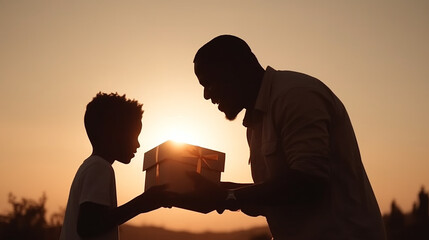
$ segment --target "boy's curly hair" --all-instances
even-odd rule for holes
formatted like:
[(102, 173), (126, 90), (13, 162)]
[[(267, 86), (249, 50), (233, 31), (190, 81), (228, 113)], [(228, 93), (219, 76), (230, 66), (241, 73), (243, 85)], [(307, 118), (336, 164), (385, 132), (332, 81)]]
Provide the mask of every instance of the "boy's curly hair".
[(93, 145), (97, 144), (97, 139), (104, 136), (103, 131), (113, 131), (112, 128), (121, 129), (133, 124), (138, 121), (141, 121), (143, 113), (142, 105), (135, 100), (127, 99), (125, 94), (121, 96), (116, 93), (110, 93), (110, 94), (99, 92), (92, 100), (92, 101), (87, 104), (84, 119), (85, 128), (88, 136), (92, 144)]

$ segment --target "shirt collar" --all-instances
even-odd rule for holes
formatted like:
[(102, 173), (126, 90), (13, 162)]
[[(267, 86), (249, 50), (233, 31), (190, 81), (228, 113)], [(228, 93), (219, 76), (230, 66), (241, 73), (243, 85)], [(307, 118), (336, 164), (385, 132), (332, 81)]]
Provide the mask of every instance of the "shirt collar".
[(256, 117), (257, 113), (257, 112), (264, 113), (268, 111), (269, 103), (270, 91), (271, 93), (272, 77), (276, 70), (269, 66), (268, 65), (264, 74), (258, 94), (255, 104), (253, 109), (248, 109), (243, 120), (243, 125), (246, 127), (252, 126)]

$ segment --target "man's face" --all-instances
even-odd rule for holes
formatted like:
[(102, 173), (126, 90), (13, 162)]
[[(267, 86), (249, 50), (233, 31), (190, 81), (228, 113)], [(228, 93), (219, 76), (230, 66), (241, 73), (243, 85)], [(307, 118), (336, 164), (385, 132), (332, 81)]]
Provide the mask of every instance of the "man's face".
[(238, 114), (244, 109), (244, 90), (239, 83), (239, 75), (231, 68), (224, 67), (213, 65), (195, 63), (194, 68), (195, 68), (195, 72), (200, 83), (204, 88), (204, 98), (207, 100), (211, 100), (213, 104), (217, 104), (220, 111), (223, 112), (228, 120), (234, 120)]
[(131, 163), (130, 162), (133, 157), (134, 159), (135, 154), (137, 150), (140, 146), (138, 139), (138, 137), (141, 131), (142, 126), (141, 121), (139, 121), (132, 124), (124, 127), (122, 131), (118, 133), (118, 135), (116, 143), (117, 149), (117, 153), (116, 160), (117, 160), (125, 164)]

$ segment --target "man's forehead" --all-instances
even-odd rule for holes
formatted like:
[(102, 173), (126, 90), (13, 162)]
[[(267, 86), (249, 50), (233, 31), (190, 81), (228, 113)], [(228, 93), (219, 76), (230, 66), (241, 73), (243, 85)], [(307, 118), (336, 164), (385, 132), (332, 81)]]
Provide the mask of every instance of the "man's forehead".
[(220, 70), (219, 66), (215, 65), (217, 64), (209, 63), (194, 63), (194, 70), (199, 80), (200, 84), (205, 85), (211, 82), (212, 82), (216, 75), (218, 75)]
[(204, 75), (204, 76), (209, 74), (212, 75), (216, 75), (221, 74), (227, 72), (229, 68), (227, 66), (228, 64), (221, 62), (223, 63), (213, 62), (208, 63), (202, 62), (197, 62), (195, 63), (194, 64), (194, 70), (197, 75)]
[(216, 64), (212, 63), (199, 62), (195, 62), (194, 64), (195, 72), (199, 74), (202, 74), (213, 71), (216, 66)]

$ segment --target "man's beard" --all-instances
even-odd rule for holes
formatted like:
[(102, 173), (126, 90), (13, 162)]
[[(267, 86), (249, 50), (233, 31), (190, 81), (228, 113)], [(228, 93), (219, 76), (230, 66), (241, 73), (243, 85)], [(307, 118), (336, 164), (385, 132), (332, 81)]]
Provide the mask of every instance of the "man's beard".
[(242, 109), (238, 111), (234, 111), (224, 112), (225, 116), (226, 119), (230, 121), (231, 121), (235, 120), (238, 115), (243, 109)]
[(225, 118), (230, 121), (232, 121), (236, 119), (237, 115), (233, 116), (232, 115), (230, 116), (226, 114), (225, 113)]

